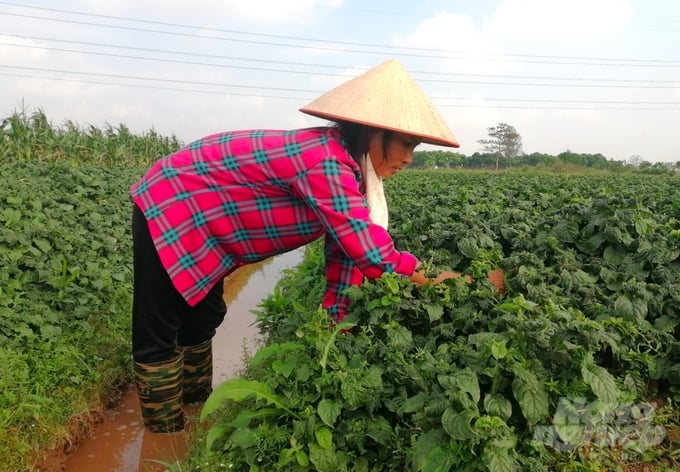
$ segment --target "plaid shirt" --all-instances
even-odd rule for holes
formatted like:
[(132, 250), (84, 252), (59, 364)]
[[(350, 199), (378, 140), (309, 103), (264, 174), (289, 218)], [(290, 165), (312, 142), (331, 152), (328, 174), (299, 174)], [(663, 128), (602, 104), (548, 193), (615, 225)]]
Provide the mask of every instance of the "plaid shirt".
[(157, 161), (131, 189), (133, 201), (144, 213), (159, 256), (174, 285), (192, 307), (202, 299), (213, 285), (240, 266), (297, 248), (325, 235), (326, 276), (327, 282), (323, 305), (336, 320), (343, 318), (348, 301), (341, 293), (348, 286), (361, 284), (364, 276), (378, 279), (385, 271), (411, 276), (418, 262), (413, 255), (396, 250), (388, 233), (381, 227), (370, 222), (367, 204), (361, 189), (361, 169), (343, 146), (338, 131), (321, 127), (298, 130), (246, 130), (215, 134), (194, 142), (177, 152)]

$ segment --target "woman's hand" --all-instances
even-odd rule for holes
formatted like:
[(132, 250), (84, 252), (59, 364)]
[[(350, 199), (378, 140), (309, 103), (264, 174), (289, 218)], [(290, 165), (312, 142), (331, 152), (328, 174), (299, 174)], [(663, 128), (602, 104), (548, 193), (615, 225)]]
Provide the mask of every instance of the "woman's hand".
[[(461, 273), (452, 271), (442, 271), (432, 282), (436, 284), (440, 283), (445, 280), (450, 279), (454, 279), (459, 278), (463, 275)], [(466, 283), (471, 283), (473, 279), (468, 275), (464, 275)]]
[(425, 285), (431, 281), (426, 277), (426, 276), (424, 271), (416, 271), (412, 274), (411, 279), (411, 281), (416, 284), (421, 285)]
[[(431, 279), (426, 276), (424, 271), (417, 271), (412, 274), (411, 279), (412, 282), (420, 285), (425, 285), (429, 283), (438, 284), (445, 280), (459, 278), (464, 275), (466, 283), (470, 284), (473, 280), (471, 276), (452, 271), (441, 271), (438, 276), (433, 279)], [(487, 276), (489, 280), (499, 293), (505, 293), (504, 272), (502, 269), (495, 269), (488, 272)]]
[(501, 269), (496, 269), (488, 272), (487, 276), (489, 280), (499, 293), (505, 293), (504, 271)]
[[(451, 271), (442, 271), (438, 276), (433, 279), (427, 278), (424, 271), (416, 271), (411, 277), (411, 281), (415, 283), (420, 285), (424, 285), (430, 283), (434, 284), (438, 284), (445, 280), (453, 278), (458, 278), (462, 276), (462, 274), (457, 272)], [(471, 283), (472, 279), (469, 275), (465, 275), (465, 279), (467, 283)]]

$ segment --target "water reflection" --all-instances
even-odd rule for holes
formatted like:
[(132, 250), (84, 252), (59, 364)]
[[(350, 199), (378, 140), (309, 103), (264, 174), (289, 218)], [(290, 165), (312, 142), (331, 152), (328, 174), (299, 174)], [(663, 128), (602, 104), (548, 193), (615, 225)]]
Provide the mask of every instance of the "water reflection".
[[(140, 418), (139, 403), (134, 387), (130, 385), (128, 393), (115, 411), (109, 412), (106, 421), (95, 428), (92, 437), (82, 442), (66, 463), (65, 472), (88, 472), (97, 470), (115, 472), (153, 472), (167, 470), (167, 464), (172, 464), (185, 454), (187, 433), (165, 435), (153, 434), (145, 430)], [(257, 349), (259, 332), (254, 324), (255, 316), (250, 312), (256, 309), (261, 300), (271, 293), (283, 270), (297, 265), (303, 257), (303, 248), (266, 261), (241, 268), (228, 279), (225, 285), (225, 299), (228, 305), (228, 312), (224, 322), (218, 329), (213, 342), (214, 370), (213, 386), (218, 385), (234, 375), (241, 368), (244, 351), (251, 354)], [(191, 407), (186, 411), (188, 418), (196, 418), (200, 411), (200, 407)]]

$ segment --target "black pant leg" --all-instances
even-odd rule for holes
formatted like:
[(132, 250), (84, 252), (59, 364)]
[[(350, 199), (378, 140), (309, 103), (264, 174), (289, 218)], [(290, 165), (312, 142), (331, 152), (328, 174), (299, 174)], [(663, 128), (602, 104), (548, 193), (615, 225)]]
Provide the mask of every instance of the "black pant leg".
[(177, 342), (181, 346), (194, 346), (214, 337), (217, 328), (223, 321), (227, 311), (226, 304), (224, 298), (224, 289), (223, 280), (219, 280), (202, 301), (197, 304), (180, 320), (181, 324), (178, 334)]
[(136, 362), (151, 363), (174, 358), (177, 346), (193, 346), (213, 337), (216, 329), (222, 322), (226, 313), (226, 306), (223, 296), (223, 280), (219, 281), (210, 291), (206, 297), (192, 308), (176, 289), (161, 262), (151, 237), (145, 217), (135, 204), (133, 211), (133, 267), (134, 271), (132, 337), (133, 357)]
[(181, 320), (188, 311), (189, 306), (173, 285), (165, 269), (161, 263), (149, 232), (146, 220), (140, 209), (135, 205), (133, 211), (133, 268), (134, 272), (132, 322), (132, 344), (134, 361), (144, 363), (151, 363), (170, 359), (175, 356), (177, 341), (177, 334), (181, 325)]

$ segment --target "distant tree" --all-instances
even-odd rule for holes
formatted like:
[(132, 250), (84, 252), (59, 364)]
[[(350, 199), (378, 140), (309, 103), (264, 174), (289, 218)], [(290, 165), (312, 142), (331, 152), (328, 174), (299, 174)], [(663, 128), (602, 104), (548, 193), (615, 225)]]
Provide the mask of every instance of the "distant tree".
[(567, 149), (556, 157), (566, 163), (583, 167), (603, 169), (608, 168), (608, 162), (605, 156), (599, 153), (597, 154), (593, 154), (575, 153)]
[(430, 168), (434, 167), (434, 157), (431, 152), (427, 151), (416, 151), (413, 155), (413, 160), (409, 167), (414, 168), (418, 168), (423, 169)]
[(462, 167), (464, 162), (464, 156), (458, 153), (436, 150), (438, 151), (416, 151), (413, 155), (413, 160), (409, 167), (414, 168), (427, 169), (436, 168), (453, 168)]
[(464, 161), (464, 157), (458, 153), (446, 151), (438, 151), (435, 155), (435, 164), (437, 168), (454, 168), (461, 167)]
[(557, 159), (556, 157), (551, 155), (540, 153), (535, 152), (527, 155), (523, 155), (520, 157), (515, 159), (520, 165), (531, 166), (549, 166), (554, 164)]
[(628, 167), (626, 161), (622, 160), (612, 160), (607, 162), (607, 169), (614, 172), (624, 172)]
[(484, 146), (484, 152), (496, 155), (496, 168), (498, 168), (500, 158), (514, 158), (522, 154), (522, 140), (521, 136), (514, 127), (506, 123), (499, 123), (498, 125), (487, 128), (488, 138), (478, 140), (478, 143)]
[(491, 168), (494, 166), (494, 162), (496, 162), (496, 169), (498, 165), (498, 154), (482, 153), (476, 152), (472, 155), (466, 159), (466, 167), (473, 168)]
[(639, 168), (642, 162), (642, 159), (640, 155), (631, 155), (628, 160), (629, 165), (633, 166), (631, 167)]

